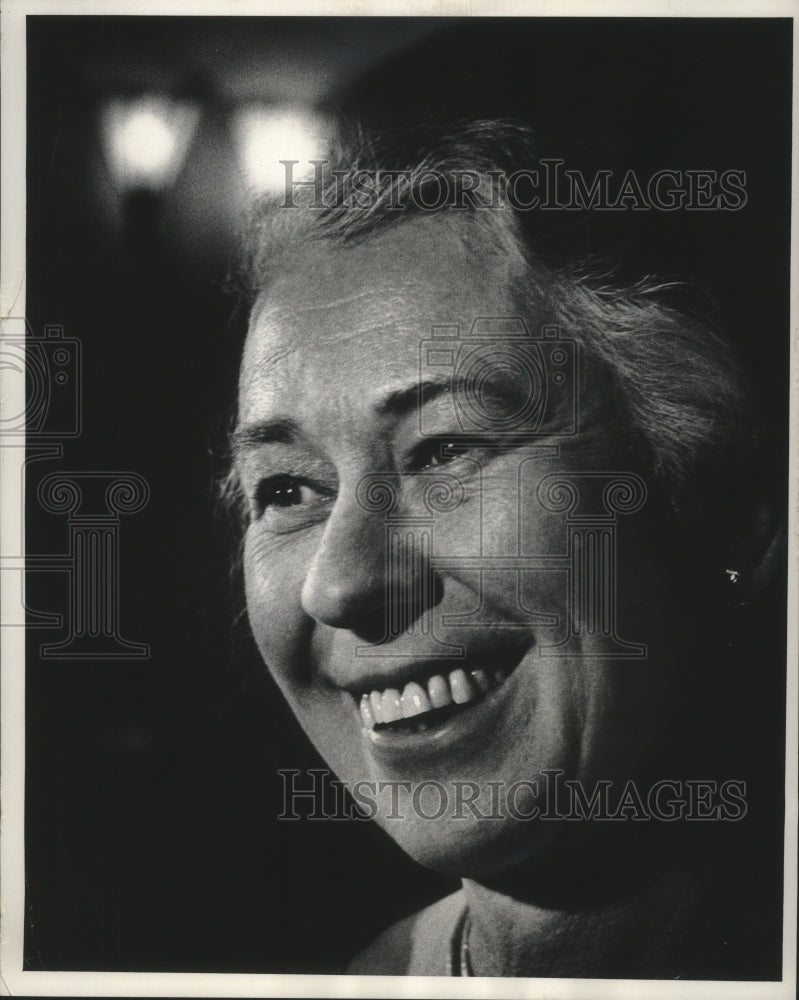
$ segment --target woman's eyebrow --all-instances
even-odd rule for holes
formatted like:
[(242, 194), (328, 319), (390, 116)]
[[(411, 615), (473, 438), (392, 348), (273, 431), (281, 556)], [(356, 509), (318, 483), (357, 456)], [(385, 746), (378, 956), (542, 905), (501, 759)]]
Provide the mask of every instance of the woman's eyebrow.
[(270, 418), (239, 426), (233, 432), (230, 439), (231, 449), (235, 455), (262, 445), (275, 443), (288, 444), (295, 442), (299, 436), (299, 428), (295, 421), (289, 418)]
[(498, 373), (485, 376), (476, 387), (473, 380), (458, 374), (442, 374), (433, 378), (422, 379), (414, 382), (405, 387), (392, 391), (374, 404), (373, 409), (381, 415), (402, 416), (445, 395), (453, 396), (462, 401), (468, 401), (479, 392), (479, 398), (472, 400), (480, 408), (489, 397), (499, 403), (518, 405), (526, 402), (523, 388), (515, 384), (513, 380)]
[(449, 375), (431, 379), (417, 380), (405, 387), (390, 392), (386, 396), (374, 403), (373, 409), (381, 415), (404, 416), (410, 411), (418, 407), (422, 402), (426, 403), (445, 393), (451, 393), (453, 386), (453, 380)]

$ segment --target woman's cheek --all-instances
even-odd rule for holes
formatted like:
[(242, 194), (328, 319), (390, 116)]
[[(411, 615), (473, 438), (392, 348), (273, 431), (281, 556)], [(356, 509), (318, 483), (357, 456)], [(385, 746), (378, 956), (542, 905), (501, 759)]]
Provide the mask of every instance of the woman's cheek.
[(301, 606), (301, 593), (305, 574), (302, 547), (294, 536), (275, 536), (263, 530), (255, 522), (247, 531), (244, 549), (244, 579), (249, 621), (254, 638), (264, 660), (271, 671), (278, 676), (288, 673), (301, 654), (301, 645), (306, 630), (303, 626), (305, 616)]

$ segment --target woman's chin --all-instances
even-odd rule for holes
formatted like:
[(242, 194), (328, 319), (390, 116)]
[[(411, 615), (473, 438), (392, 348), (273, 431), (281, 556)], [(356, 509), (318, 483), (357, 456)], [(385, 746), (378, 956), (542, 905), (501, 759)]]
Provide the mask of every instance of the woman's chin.
[(480, 881), (495, 879), (517, 866), (525, 865), (536, 855), (544, 851), (557, 836), (558, 823), (508, 818), (481, 818), (457, 819), (449, 817), (434, 820), (406, 817), (391, 820), (380, 817), (378, 822), (402, 849), (416, 862), (443, 875)]

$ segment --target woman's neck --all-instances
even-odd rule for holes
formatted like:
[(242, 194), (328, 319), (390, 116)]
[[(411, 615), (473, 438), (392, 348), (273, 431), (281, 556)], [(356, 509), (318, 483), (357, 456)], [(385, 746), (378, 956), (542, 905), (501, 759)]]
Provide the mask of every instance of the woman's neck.
[[(470, 914), (469, 949), (473, 975), (543, 977), (624, 977), (673, 978), (690, 974), (701, 960), (712, 958), (723, 945), (722, 917), (710, 873), (697, 859), (683, 860), (657, 872), (641, 870), (639, 883), (626, 870), (622, 892), (604, 899), (580, 900), (573, 890), (567, 891), (559, 903), (550, 892), (509, 891), (507, 882), (500, 888), (464, 879), (464, 888)], [(590, 881), (593, 875), (577, 861), (574, 870)]]

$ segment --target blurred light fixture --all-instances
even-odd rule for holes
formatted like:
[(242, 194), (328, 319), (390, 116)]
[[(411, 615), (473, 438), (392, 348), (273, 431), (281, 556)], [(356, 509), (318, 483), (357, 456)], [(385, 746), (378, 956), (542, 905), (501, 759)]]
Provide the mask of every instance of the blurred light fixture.
[(151, 94), (132, 97), (115, 97), (108, 102), (102, 112), (102, 133), (107, 161), (118, 190), (123, 194), (135, 190), (145, 190), (157, 193), (163, 192), (175, 179), (183, 164), (200, 116), (200, 108), (190, 101)]
[(305, 179), (314, 174), (313, 160), (325, 159), (329, 154), (331, 126), (323, 116), (309, 108), (254, 104), (243, 106), (236, 114), (232, 124), (241, 172), (250, 194), (268, 193), (279, 194), (283, 192), (286, 181), (286, 166), (280, 161), (287, 160), (297, 161), (290, 170), (293, 181)]

